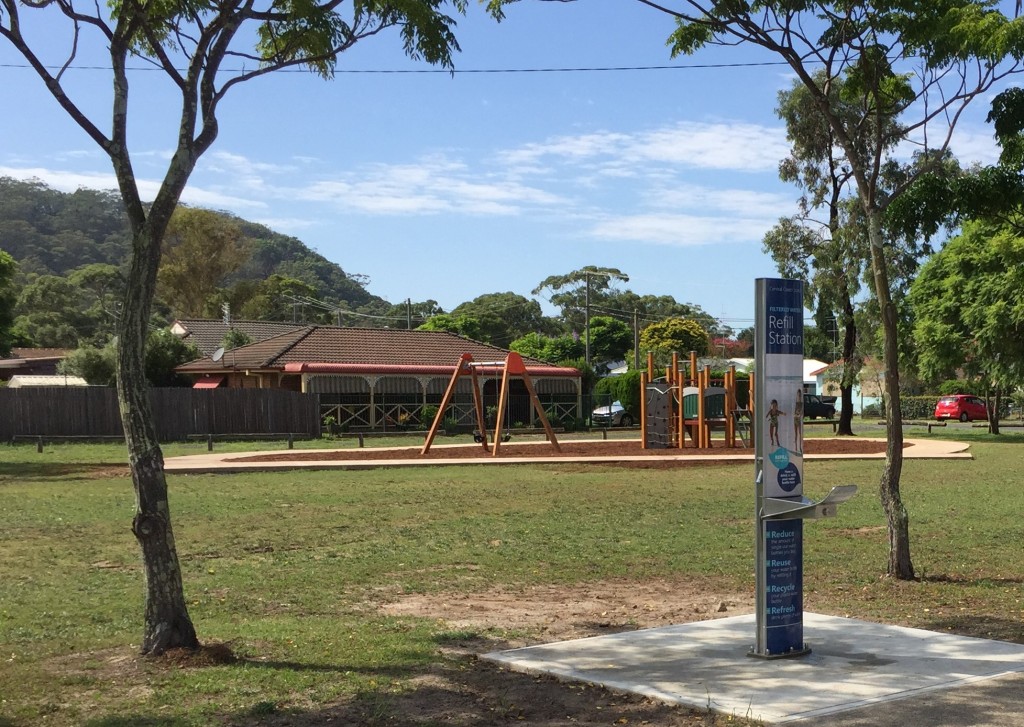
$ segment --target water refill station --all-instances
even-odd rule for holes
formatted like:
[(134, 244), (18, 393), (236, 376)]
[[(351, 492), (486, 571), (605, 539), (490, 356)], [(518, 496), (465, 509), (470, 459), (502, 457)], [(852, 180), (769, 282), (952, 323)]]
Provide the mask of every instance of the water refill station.
[(852, 497), (857, 489), (855, 485), (836, 486), (821, 501), (813, 501), (803, 496), (803, 282), (798, 280), (776, 279), (756, 279), (754, 438), (755, 442), (756, 612), (756, 643), (748, 655), (768, 659), (802, 656), (811, 653), (803, 638), (803, 521), (835, 516), (839, 505)]

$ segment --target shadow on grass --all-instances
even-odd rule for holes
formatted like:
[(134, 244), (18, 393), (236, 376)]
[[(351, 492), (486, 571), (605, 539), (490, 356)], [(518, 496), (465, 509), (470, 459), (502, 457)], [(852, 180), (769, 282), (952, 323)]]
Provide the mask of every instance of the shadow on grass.
[(134, 715), (98, 718), (84, 722), (85, 727), (181, 727), (190, 723), (182, 718), (166, 718), (140, 714)]
[(229, 717), (230, 725), (290, 725), (300, 727), (329, 724), (358, 725), (369, 727), (404, 725), (453, 725), (457, 727), (494, 727), (518, 723), (538, 727), (550, 727), (567, 725), (655, 724), (661, 727), (691, 727), (696, 724), (741, 726), (759, 724), (735, 717), (711, 716), (704, 710), (674, 706), (635, 695), (618, 693), (590, 684), (561, 681), (552, 677), (515, 673), (469, 657), (446, 660), (425, 668), (402, 689), (386, 688), (364, 691), (341, 703), (316, 710), (281, 709), (262, 701)]
[(981, 615), (967, 615), (961, 616), (953, 615), (943, 618), (939, 618), (926, 622), (922, 627), (928, 630), (940, 632), (949, 632), (964, 636), (1022, 644), (1024, 644), (1024, 625), (1019, 620)]
[(1009, 578), (1005, 577), (985, 578), (965, 578), (960, 576), (937, 573), (933, 574), (926, 574), (919, 579), (923, 582), (948, 583), (972, 586), (1014, 586), (1024, 583), (1024, 577), (1019, 577)]
[(124, 477), (130, 475), (127, 464), (122, 462), (78, 464), (68, 463), (40, 462), (20, 462), (16, 463), (0, 463), (0, 478), (9, 477), (15, 477), (21, 479), (92, 479), (100, 475), (109, 475), (112, 470), (123, 470)]

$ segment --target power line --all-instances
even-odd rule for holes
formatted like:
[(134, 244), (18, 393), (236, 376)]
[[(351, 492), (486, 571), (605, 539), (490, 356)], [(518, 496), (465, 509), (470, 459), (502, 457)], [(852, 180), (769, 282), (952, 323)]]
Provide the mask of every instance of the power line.
[[(722, 69), (778, 66), (788, 64), (783, 61), (764, 62), (623, 66), (548, 67), (532, 68), (476, 69), (444, 69), (430, 68), (408, 69), (334, 69), (334, 74), (367, 75), (429, 75), (433, 74), (454, 75), (498, 74), (631, 72), (644, 71)], [(110, 71), (110, 67), (102, 65), (79, 65), (73, 64), (65, 68), (77, 70)], [(154, 66), (130, 66), (125, 69), (131, 72), (161, 72), (165, 69)], [(1, 63), (0, 68), (15, 69), (29, 69), (33, 67), (28, 64), (9, 63)], [(278, 70), (274, 73), (292, 73), (313, 74), (309, 69), (286, 68)], [(246, 73), (246, 69), (245, 68), (222, 69), (222, 73)], [(52, 71), (59, 71), (66, 66), (49, 65), (44, 67)], [(175, 69), (183, 74), (187, 69)]]

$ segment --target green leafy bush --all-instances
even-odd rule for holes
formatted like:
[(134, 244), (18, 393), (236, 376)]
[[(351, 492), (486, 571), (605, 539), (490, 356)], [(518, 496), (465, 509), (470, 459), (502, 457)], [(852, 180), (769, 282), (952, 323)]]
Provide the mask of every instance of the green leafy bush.
[(596, 406), (608, 405), (613, 401), (619, 401), (625, 409), (635, 416), (639, 415), (641, 400), (640, 380), (642, 371), (630, 371), (618, 376), (604, 378), (598, 381), (594, 389)]
[(938, 386), (938, 393), (945, 396), (957, 394), (971, 394), (985, 398), (987, 387), (983, 382), (954, 379), (945, 381)]
[(422, 425), (430, 427), (433, 423), (439, 410), (439, 406), (427, 404), (421, 407), (420, 412), (420, 418)]
[(901, 405), (904, 420), (927, 419), (933, 418), (937, 402), (940, 397), (936, 395), (926, 395), (922, 396), (905, 396), (901, 397)]

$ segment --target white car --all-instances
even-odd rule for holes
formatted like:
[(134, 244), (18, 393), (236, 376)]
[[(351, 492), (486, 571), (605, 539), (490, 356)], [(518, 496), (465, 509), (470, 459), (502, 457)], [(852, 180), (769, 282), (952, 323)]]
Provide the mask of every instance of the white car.
[(609, 406), (604, 406), (596, 408), (592, 413), (591, 419), (593, 426), (618, 427), (628, 427), (633, 425), (633, 418), (626, 410), (619, 401), (615, 401)]

